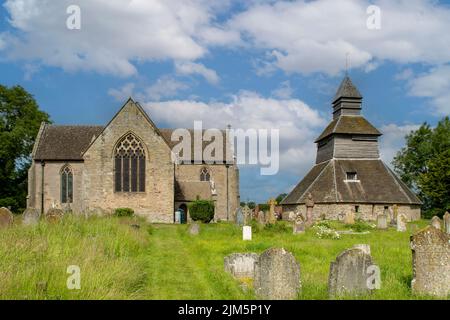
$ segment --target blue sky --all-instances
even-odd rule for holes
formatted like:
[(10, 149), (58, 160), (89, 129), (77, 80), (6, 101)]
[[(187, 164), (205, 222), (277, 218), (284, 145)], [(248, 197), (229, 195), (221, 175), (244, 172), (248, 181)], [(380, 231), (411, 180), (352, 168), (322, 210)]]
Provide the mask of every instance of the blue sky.
[[(276, 128), (280, 130), (280, 172), (274, 176), (261, 176), (257, 168), (241, 167), (241, 198), (264, 202), (270, 197), (290, 190), (304, 175), (314, 163), (315, 149), (313, 142), (331, 118), (331, 100), (345, 72), (348, 53), (348, 73), (363, 95), (363, 114), (384, 133), (381, 145), (382, 158), (389, 163), (395, 153), (404, 143), (404, 135), (425, 121), (434, 124), (450, 112), (450, 7), (449, 1), (330, 1), (205, 1), (84, 0), (77, 1), (7, 0), (0, 6), (0, 83), (8, 86), (20, 84), (33, 94), (42, 109), (49, 113), (56, 124), (106, 124), (130, 95), (140, 102), (159, 127), (193, 127), (193, 120), (203, 120), (207, 126), (223, 128), (229, 123), (236, 128)], [(81, 30), (70, 30), (66, 27), (67, 7), (74, 4), (81, 8)], [(372, 15), (366, 11), (371, 4), (380, 8), (380, 29), (367, 28), (367, 20)]]

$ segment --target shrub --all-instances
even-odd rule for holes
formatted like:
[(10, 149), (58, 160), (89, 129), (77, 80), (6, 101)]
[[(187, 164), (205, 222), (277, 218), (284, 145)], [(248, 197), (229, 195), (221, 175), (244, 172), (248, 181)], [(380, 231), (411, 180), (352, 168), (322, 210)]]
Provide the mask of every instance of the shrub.
[(316, 225), (312, 227), (316, 232), (316, 236), (321, 239), (331, 239), (336, 240), (340, 239), (340, 234), (334, 230), (331, 229), (324, 226)]
[(207, 200), (196, 200), (189, 204), (189, 214), (192, 220), (195, 221), (200, 221), (204, 223), (209, 223), (214, 217), (214, 205), (213, 201)]
[(272, 224), (267, 224), (264, 226), (264, 230), (271, 231), (278, 233), (288, 232), (292, 230), (286, 222), (277, 222)]
[(353, 231), (358, 232), (362, 232), (371, 230), (375, 228), (376, 226), (361, 220), (357, 220), (354, 224), (350, 226)]
[(130, 208), (118, 208), (114, 210), (114, 215), (118, 217), (129, 217), (134, 215), (134, 210)]

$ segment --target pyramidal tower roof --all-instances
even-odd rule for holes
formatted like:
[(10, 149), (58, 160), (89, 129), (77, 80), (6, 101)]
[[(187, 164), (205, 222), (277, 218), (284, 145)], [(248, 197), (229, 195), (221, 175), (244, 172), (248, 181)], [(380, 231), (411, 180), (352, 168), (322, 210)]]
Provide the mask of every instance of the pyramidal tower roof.
[(348, 75), (346, 75), (344, 79), (342, 81), (339, 87), (333, 100), (334, 101), (335, 101), (341, 98), (349, 98), (362, 99), (362, 95), (356, 87), (352, 82)]

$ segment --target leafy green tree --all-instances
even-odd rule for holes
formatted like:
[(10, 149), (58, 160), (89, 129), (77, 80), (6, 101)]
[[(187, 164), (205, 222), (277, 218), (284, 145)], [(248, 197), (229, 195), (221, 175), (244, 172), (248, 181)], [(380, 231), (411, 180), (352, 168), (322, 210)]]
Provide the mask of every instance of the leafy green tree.
[(277, 204), (281, 204), (280, 203), (287, 195), (287, 193), (281, 193), (283, 194), (279, 194), (276, 198), (275, 201), (276, 199)]
[(26, 206), (27, 184), (27, 172), (31, 161), (30, 157), (35, 139), (42, 121), (49, 122), (49, 116), (44, 112), (40, 111), (38, 106), (33, 96), (20, 86), (7, 87), (0, 85), (0, 206), (11, 207), (14, 212)]
[(450, 137), (450, 121), (447, 116), (437, 124), (436, 128), (431, 128), (428, 124), (424, 123), (418, 130), (412, 132), (406, 136), (406, 146), (399, 151), (393, 161), (396, 173), (401, 177), (403, 181), (417, 193), (424, 203), (423, 208), (426, 216), (428, 217), (434, 214), (442, 215), (446, 210), (450, 208), (450, 185), (449, 179), (450, 171), (449, 163)]

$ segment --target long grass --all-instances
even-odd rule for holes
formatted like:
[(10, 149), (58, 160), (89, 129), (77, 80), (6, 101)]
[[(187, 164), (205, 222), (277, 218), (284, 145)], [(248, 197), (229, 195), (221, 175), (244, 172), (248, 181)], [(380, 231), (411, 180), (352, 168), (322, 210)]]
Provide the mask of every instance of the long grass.
[[(25, 227), (18, 224), (10, 229), (0, 230), (0, 299), (256, 299), (250, 286), (245, 286), (224, 271), (223, 260), (226, 255), (236, 252), (253, 252), (260, 253), (271, 247), (283, 247), (294, 254), (301, 266), (302, 291), (298, 299), (328, 299), (327, 286), (329, 266), (339, 253), (355, 244), (365, 243), (371, 246), (373, 260), (380, 266), (382, 283), (381, 289), (362, 299), (425, 299), (431, 298), (411, 295), (412, 264), (409, 238), (411, 231), (402, 233), (391, 229), (386, 231), (372, 230), (369, 234), (342, 235), (340, 240), (318, 239), (313, 229), (308, 230), (305, 234), (293, 235), (290, 226), (280, 223), (276, 228), (254, 229), (253, 241), (243, 241), (241, 227), (227, 223), (201, 225), (200, 235), (193, 236), (188, 233), (186, 225), (147, 225), (142, 221), (137, 222), (128, 218), (82, 218), (70, 217), (58, 224), (41, 223), (34, 227)], [(81, 290), (69, 290), (65, 284), (69, 275), (66, 268), (70, 265), (78, 265), (81, 270)], [(428, 222), (420, 220), (417, 227), (422, 227)], [(137, 223), (141, 225), (139, 229), (129, 226)], [(334, 227), (345, 229), (344, 225), (334, 224)], [(45, 282), (46, 290), (41, 289)]]

